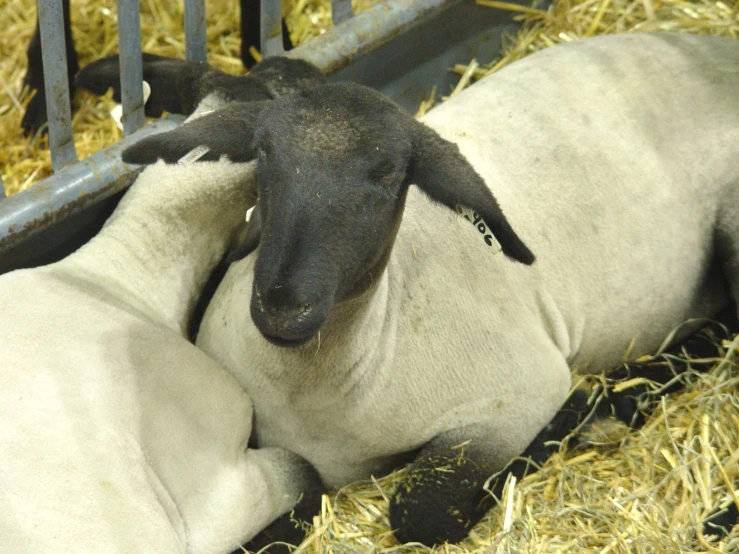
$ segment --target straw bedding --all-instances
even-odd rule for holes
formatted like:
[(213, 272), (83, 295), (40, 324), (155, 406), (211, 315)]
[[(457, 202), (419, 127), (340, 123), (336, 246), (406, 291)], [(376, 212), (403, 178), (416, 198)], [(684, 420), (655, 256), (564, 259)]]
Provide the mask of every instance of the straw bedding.
[[(541, 552), (636, 553), (739, 552), (739, 528), (720, 540), (700, 530), (703, 517), (721, 507), (739, 504), (739, 380), (736, 359), (739, 337), (719, 329), (710, 336), (711, 354), (667, 356), (660, 363), (675, 363), (682, 357), (689, 365), (685, 389), (659, 402), (643, 428), (635, 431), (602, 427), (588, 431), (590, 448), (559, 451), (538, 472), (508, 486), (498, 508), (492, 509), (464, 543), (433, 548), (397, 544), (388, 528), (386, 500), (403, 472), (351, 486), (324, 498), (324, 507), (298, 551), (310, 553), (405, 553), (414, 552), (495, 554)], [(556, 0), (549, 10), (526, 8), (492, 0), (477, 0), (482, 4), (518, 12), (524, 26), (509, 41), (499, 60), (475, 60), (452, 68), (462, 76), (454, 91), (440, 91), (442, 98), (530, 53), (560, 42), (606, 33), (657, 30), (704, 33), (739, 38), (739, 0)], [(45, 138), (25, 138), (19, 129), (24, 101), (20, 89), (26, 61), (24, 52), (36, 22), (34, 0), (4, 0), (0, 12), (0, 168), (8, 194), (16, 193), (50, 174), (50, 162)], [(73, 0), (72, 15), (81, 65), (117, 51), (116, 24), (113, 3), (100, 0)], [(167, 56), (184, 57), (181, 1), (142, 0), (143, 50)], [(209, 62), (230, 73), (240, 73), (237, 1), (233, 0), (207, 0)], [(113, 101), (79, 92), (75, 96), (74, 133), (79, 156), (85, 157), (121, 137), (108, 114)], [(293, 42), (302, 42), (329, 27), (328, 0), (286, 0), (285, 13)], [(603, 385), (614, 386), (603, 378), (589, 377), (587, 385), (601, 391)], [(420, 104), (419, 114), (434, 104), (433, 98)], [(628, 381), (616, 386), (624, 388), (636, 384)], [(373, 2), (360, 0), (360, 10)]]

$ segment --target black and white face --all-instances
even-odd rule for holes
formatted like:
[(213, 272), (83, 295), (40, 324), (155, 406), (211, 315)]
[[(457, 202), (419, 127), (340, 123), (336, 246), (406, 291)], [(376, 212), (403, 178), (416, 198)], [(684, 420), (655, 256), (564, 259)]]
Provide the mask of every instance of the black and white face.
[(260, 246), (254, 272), (251, 312), (254, 322), (265, 338), (278, 345), (299, 345), (316, 336), (335, 304), (366, 291), (384, 270), (401, 218), (407, 189), (406, 170), (411, 154), (411, 139), (406, 119), (396, 106), (362, 89), (348, 89), (334, 85), (276, 101), (262, 112), (254, 137), (259, 187), (258, 216), (253, 223), (259, 226)]

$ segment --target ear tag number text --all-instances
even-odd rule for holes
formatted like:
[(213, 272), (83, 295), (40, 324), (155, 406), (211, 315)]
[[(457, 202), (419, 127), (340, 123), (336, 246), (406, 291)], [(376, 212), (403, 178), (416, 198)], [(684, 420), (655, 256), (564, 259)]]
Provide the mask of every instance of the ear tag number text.
[(459, 205), (456, 208), (457, 212), (474, 225), (482, 236), (485, 243), (490, 247), (493, 254), (496, 254), (502, 250), (500, 245), (480, 215), (475, 211)]

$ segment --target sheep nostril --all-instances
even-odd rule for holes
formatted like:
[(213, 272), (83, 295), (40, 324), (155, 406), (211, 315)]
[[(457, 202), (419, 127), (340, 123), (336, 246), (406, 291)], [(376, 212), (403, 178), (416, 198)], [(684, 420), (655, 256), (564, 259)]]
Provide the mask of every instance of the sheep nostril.
[(302, 306), (296, 315), (295, 318), (297, 321), (301, 321), (307, 318), (310, 314), (312, 310), (311, 304), (307, 303)]

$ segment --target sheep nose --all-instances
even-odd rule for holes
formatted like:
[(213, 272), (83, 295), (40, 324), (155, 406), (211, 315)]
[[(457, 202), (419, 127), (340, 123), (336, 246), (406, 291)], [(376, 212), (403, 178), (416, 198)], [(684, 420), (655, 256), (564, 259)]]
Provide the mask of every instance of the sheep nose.
[(261, 292), (259, 288), (255, 288), (256, 302), (258, 310), (271, 320), (272, 326), (278, 331), (290, 323), (298, 323), (306, 318), (310, 315), (313, 306), (308, 302), (304, 302), (300, 303), (292, 301), (290, 292), (281, 286), (275, 286), (270, 293), (266, 295)]

